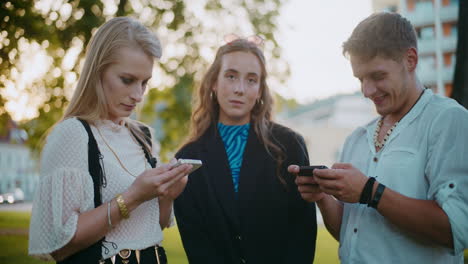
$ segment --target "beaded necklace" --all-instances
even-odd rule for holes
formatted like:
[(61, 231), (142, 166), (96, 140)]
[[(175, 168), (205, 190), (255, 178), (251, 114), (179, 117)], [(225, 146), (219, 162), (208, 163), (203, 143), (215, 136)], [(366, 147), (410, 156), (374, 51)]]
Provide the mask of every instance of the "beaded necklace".
[[(384, 120), (385, 116), (380, 119), (376, 127), (373, 140), (374, 142), (374, 146), (378, 149), (382, 149), (385, 145), (387, 141), (391, 134), (394, 130), (398, 124), (399, 122), (406, 114), (389, 129), (381, 142), (378, 141), (378, 137), (381, 127), (383, 123), (383, 118)], [(412, 106), (408, 111), (407, 113), (409, 113), (411, 110), (417, 103), (422, 96), (425, 90), (426, 89), (423, 89), (415, 103)]]
[(383, 147), (391, 134), (399, 122), (396, 122), (387, 132), (385, 136), (381, 142), (378, 141), (378, 137), (381, 127), (383, 123), (383, 116), (379, 121), (376, 128), (374, 135), (374, 145), (375, 147), (380, 149), (383, 148)]

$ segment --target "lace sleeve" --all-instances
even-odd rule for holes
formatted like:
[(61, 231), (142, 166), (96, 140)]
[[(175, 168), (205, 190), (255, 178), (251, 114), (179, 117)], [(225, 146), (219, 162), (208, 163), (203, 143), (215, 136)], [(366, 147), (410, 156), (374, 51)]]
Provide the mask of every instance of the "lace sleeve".
[(84, 128), (79, 121), (73, 118), (64, 121), (58, 124), (47, 138), (46, 144), (43, 150), (41, 160), (41, 178), (35, 194), (31, 219), (29, 235), (29, 254), (47, 260), (51, 260), (50, 254), (66, 245), (73, 237), (76, 230), (79, 214), (90, 209), (94, 208), (93, 197), (93, 183), (88, 171), (88, 157), (87, 148), (88, 136)]

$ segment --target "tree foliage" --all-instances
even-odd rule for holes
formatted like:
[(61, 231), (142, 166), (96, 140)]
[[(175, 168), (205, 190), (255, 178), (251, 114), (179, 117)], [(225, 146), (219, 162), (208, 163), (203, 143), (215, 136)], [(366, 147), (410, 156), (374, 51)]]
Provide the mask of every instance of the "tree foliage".
[(5, 138), (8, 136), (8, 132), (7, 127), (8, 129), (8, 123), (11, 118), (8, 113), (4, 109), (5, 102), (1, 95), (0, 96), (0, 139)]
[[(280, 59), (281, 51), (274, 34), (281, 4), (281, 0), (226, 0), (222, 1), (210, 0), (201, 1), (161, 0), (102, 0), (57, 0), (53, 1), (39, 0), (9, 0), (0, 2), (0, 94), (5, 94), (4, 100), (9, 101), (19, 100), (14, 94), (25, 94), (39, 106), (35, 117), (21, 124), (29, 134), (28, 144), (34, 150), (39, 151), (41, 138), (53, 124), (59, 120), (70, 98), (82, 64), (86, 46), (97, 27), (112, 17), (125, 15), (134, 17), (155, 31), (163, 42), (163, 57), (157, 67), (157, 74), (152, 82), (143, 107), (137, 117), (155, 128), (157, 136), (161, 143), (163, 154), (171, 155), (187, 133), (192, 101), (192, 92), (199, 82), (209, 63), (213, 59), (216, 48), (223, 44), (223, 35), (233, 32), (243, 36), (257, 33), (266, 39), (264, 50), (268, 59), (270, 75), (276, 84), (282, 83), (289, 74), (289, 69), (286, 63)], [(31, 66), (27, 64), (28, 58), (20, 57), (33, 48), (45, 52), (48, 63), (38, 63), (36, 70), (42, 70), (44, 74), (31, 80), (21, 79), (22, 65)], [(5, 104), (0, 102), (0, 113), (5, 112)]]

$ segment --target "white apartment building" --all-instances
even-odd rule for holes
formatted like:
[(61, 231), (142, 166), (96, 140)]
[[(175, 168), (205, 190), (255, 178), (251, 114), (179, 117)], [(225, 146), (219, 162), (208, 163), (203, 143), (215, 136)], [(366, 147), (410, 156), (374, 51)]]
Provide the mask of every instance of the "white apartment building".
[(7, 137), (0, 140), (0, 194), (13, 192), (17, 188), (21, 189), (24, 194), (24, 198), (27, 200), (32, 200), (35, 187), (39, 179), (37, 168), (37, 161), (32, 158), (29, 148), (24, 144), (24, 140), (27, 136), (25, 131), (14, 128), (11, 128)]

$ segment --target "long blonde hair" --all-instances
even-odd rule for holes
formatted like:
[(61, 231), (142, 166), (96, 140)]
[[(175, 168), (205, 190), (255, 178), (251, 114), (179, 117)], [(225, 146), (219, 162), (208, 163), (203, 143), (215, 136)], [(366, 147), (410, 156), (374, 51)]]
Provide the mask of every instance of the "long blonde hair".
[[(63, 116), (62, 120), (72, 117), (76, 117), (92, 123), (100, 119), (108, 119), (109, 115), (108, 104), (101, 81), (101, 75), (109, 65), (118, 61), (118, 52), (122, 47), (139, 48), (147, 55), (154, 58), (161, 58), (162, 50), (160, 42), (156, 35), (138, 21), (128, 17), (116, 17), (102, 25), (91, 39), (87, 47), (86, 55), (84, 65), (79, 78), (78, 83), (70, 102)], [(144, 133), (139, 128), (142, 124), (127, 117), (126, 124), (132, 133), (144, 144), (147, 151), (151, 151), (151, 147), (147, 144)]]
[(278, 142), (273, 142), (272, 127), (272, 119), (273, 99), (266, 81), (267, 75), (265, 58), (262, 51), (253, 43), (244, 39), (238, 39), (221, 46), (218, 50), (214, 61), (203, 78), (201, 84), (196, 92), (198, 96), (194, 96), (194, 106), (191, 117), (189, 135), (185, 144), (188, 144), (197, 140), (205, 133), (210, 126), (217, 123), (219, 116), (220, 107), (215, 96), (212, 92), (212, 86), (216, 83), (221, 67), (224, 54), (240, 51), (250, 53), (256, 56), (261, 67), (260, 90), (260, 98), (256, 103), (251, 111), (251, 125), (262, 144), (264, 145), (267, 152), (277, 163), (277, 175), (281, 182), (285, 183), (280, 173), (281, 167), (285, 156)]

